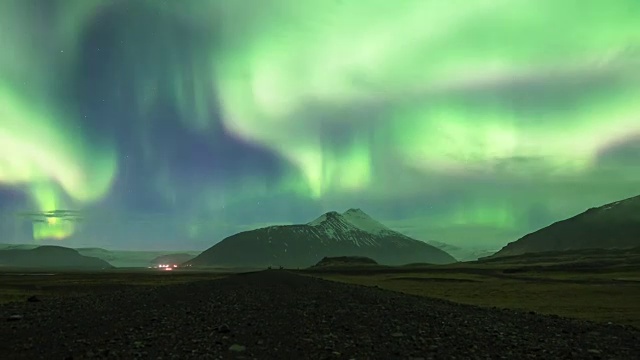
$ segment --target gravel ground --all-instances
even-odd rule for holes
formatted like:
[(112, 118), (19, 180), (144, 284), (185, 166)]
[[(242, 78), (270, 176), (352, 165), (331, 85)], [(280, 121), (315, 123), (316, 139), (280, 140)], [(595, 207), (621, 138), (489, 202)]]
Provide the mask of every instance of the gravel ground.
[(144, 289), (126, 289), (108, 294), (97, 294), (74, 298), (49, 299), (39, 302), (10, 303), (0, 306), (0, 359), (76, 359), (99, 358), (122, 359), (480, 359), (640, 359), (640, 331), (633, 328), (614, 325), (603, 325), (536, 314), (474, 307), (358, 286), (336, 283), (274, 270), (231, 276), (225, 279)]

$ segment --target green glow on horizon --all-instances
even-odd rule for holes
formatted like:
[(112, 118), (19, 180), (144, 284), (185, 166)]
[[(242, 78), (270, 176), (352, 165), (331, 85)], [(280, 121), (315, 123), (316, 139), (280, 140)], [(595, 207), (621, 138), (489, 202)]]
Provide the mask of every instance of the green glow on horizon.
[[(109, 103), (109, 110), (132, 111), (130, 130), (140, 142), (144, 157), (160, 174), (148, 181), (159, 197), (176, 202), (196, 193), (198, 197), (185, 211), (189, 215), (255, 199), (301, 197), (332, 207), (343, 199), (371, 199), (388, 204), (437, 193), (461, 197), (435, 217), (441, 226), (482, 226), (512, 230), (524, 228), (528, 211), (545, 195), (555, 216), (562, 216), (591, 202), (633, 192), (632, 182), (640, 180), (640, 170), (626, 163), (602, 165), (600, 155), (612, 145), (640, 133), (640, 25), (640, 2), (636, 0), (409, 0), (397, 1), (262, 0), (161, 2), (148, 0), (129, 0), (125, 12), (124, 1), (70, 0), (59, 3), (43, 30), (36, 26), (35, 0), (7, 0), (0, 3), (0, 43), (9, 44), (0, 56), (0, 184), (25, 191), (38, 211), (50, 211), (70, 206), (86, 206), (107, 198), (120, 170), (116, 145), (117, 139), (85, 133), (79, 104), (65, 93), (82, 61), (84, 36), (100, 16), (115, 16), (122, 22), (111, 33), (117, 40), (107, 52), (112, 58), (104, 82), (95, 86), (122, 102)], [(171, 165), (148, 141), (165, 104), (178, 112), (167, 121), (178, 121), (200, 139), (215, 139), (218, 129), (258, 147), (289, 166), (275, 183), (248, 175), (225, 186), (202, 184), (192, 189), (179, 189)], [(75, 232), (72, 221), (34, 224), (34, 238), (66, 238)], [(600, 193), (583, 199), (566, 191), (572, 187), (591, 187)], [(192, 237), (204, 231), (198, 224), (185, 226)], [(503, 183), (507, 195), (486, 183)], [(554, 193), (566, 196), (566, 205), (552, 198)], [(135, 99), (117, 98), (124, 88)], [(133, 102), (134, 110), (120, 108)]]

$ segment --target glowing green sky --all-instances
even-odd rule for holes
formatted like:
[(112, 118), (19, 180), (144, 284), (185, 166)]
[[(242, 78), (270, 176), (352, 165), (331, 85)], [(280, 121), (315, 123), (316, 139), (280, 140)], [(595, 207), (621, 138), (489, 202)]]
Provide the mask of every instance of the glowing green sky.
[(38, 239), (58, 238), (70, 244), (141, 247), (205, 247), (236, 231), (260, 224), (305, 222), (324, 211), (360, 207), (387, 224), (416, 237), (467, 246), (496, 248), (523, 234), (593, 206), (640, 193), (638, 158), (640, 151), (640, 3), (636, 0), (373, 0), (353, 1), (305, 0), (187, 0), (182, 2), (141, 0), (6, 0), (0, 2), (0, 149), (0, 208), (9, 241), (24, 241), (27, 232), (9, 214), (18, 211), (81, 210), (87, 217), (81, 224), (67, 221), (36, 221), (27, 234)]

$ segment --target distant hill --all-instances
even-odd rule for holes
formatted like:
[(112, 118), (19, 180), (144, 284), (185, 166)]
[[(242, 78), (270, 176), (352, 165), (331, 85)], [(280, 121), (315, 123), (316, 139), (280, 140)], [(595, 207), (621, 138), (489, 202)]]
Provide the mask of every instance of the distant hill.
[(57, 246), (42, 246), (32, 249), (14, 249), (0, 250), (0, 267), (12, 267), (58, 269), (71, 269), (96, 270), (114, 268), (109, 263), (99, 258), (83, 256), (73, 249)]
[(510, 243), (491, 257), (512, 256), (528, 253), (585, 249), (620, 249), (631, 248), (640, 246), (640, 195), (632, 198), (614, 202), (600, 207), (590, 209), (569, 219), (557, 222), (549, 226), (527, 235), (514, 242)]
[(0, 244), (0, 250), (26, 250), (36, 248), (40, 245), (28, 244)]
[(111, 261), (116, 259), (115, 254), (111, 251), (106, 249), (100, 248), (93, 248), (86, 247), (82, 248), (75, 248), (81, 255), (100, 258), (106, 261)]
[(363, 266), (379, 265), (376, 261), (367, 257), (353, 256), (345, 256), (341, 257), (325, 257), (312, 267), (325, 267), (358, 266)]
[(369, 257), (380, 264), (389, 265), (399, 265), (418, 262), (437, 264), (453, 263), (457, 261), (452, 256), (437, 248), (394, 231), (386, 227), (358, 209), (351, 209), (341, 214), (335, 211), (324, 214), (315, 220), (307, 224), (267, 227), (239, 233), (226, 238), (205, 251), (190, 261), (185, 265), (200, 266), (256, 267), (278, 266), (291, 267), (310, 267), (325, 257), (356, 256)]
[(449, 244), (436, 241), (429, 240), (425, 242), (446, 252), (451, 255), (457, 260), (462, 262), (469, 261), (474, 261), (480, 258), (485, 257), (492, 255), (498, 251), (494, 250), (471, 248), (464, 248)]
[(168, 254), (159, 256), (151, 260), (150, 264), (153, 265), (167, 264), (171, 265), (175, 264), (177, 265), (182, 264), (194, 258), (195, 256), (191, 254), (185, 253), (176, 253), (174, 254)]
[[(77, 248), (79, 253), (86, 256), (96, 257), (104, 260), (117, 267), (147, 267), (153, 264), (156, 258), (167, 255), (174, 254), (174, 251), (158, 251), (114, 250), (110, 250), (99, 248)], [(190, 259), (194, 257), (198, 254), (196, 253), (187, 253)]]

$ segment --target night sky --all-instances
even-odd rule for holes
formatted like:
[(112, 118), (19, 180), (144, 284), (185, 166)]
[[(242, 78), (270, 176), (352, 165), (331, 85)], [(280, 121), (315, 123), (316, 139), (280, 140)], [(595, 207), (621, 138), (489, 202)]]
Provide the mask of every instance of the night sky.
[(55, 243), (67, 246), (97, 246), (116, 249), (203, 249), (236, 232), (270, 224), (307, 222), (327, 211), (360, 208), (388, 226), (418, 238), (493, 250), (526, 233), (593, 207), (640, 193), (640, 0), (141, 0), (1, 0), (0, 11), (0, 242)]

